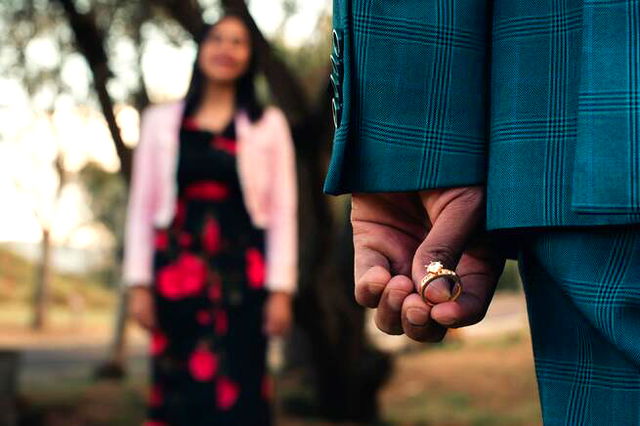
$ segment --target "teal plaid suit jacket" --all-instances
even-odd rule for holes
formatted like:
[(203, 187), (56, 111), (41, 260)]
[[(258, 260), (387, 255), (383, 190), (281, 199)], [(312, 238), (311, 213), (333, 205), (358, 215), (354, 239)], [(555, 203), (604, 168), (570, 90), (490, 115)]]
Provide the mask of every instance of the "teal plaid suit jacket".
[(405, 191), (483, 184), (487, 186), (487, 228), (493, 229), (560, 226), (629, 224), (640, 222), (640, 1), (630, 0), (334, 0), (334, 50), (332, 54), (336, 131), (325, 191), (332, 194), (354, 192)]

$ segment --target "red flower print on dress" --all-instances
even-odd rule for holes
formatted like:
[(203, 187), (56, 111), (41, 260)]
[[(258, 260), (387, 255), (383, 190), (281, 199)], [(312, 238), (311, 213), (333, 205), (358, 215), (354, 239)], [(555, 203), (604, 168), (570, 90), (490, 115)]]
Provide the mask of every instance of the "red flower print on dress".
[(158, 356), (164, 352), (168, 344), (168, 340), (166, 336), (161, 332), (156, 330), (152, 332), (151, 339), (151, 354), (154, 356)]
[(240, 392), (240, 388), (236, 383), (229, 379), (225, 377), (220, 377), (217, 382), (216, 388), (217, 398), (217, 408), (224, 410), (228, 410), (233, 407), (237, 400)]
[(203, 290), (206, 277), (206, 265), (203, 260), (193, 254), (187, 253), (183, 253), (175, 263), (166, 266), (160, 269), (158, 273), (157, 287), (160, 294), (168, 299), (174, 300), (197, 295)]
[(170, 264), (160, 269), (157, 278), (157, 288), (159, 293), (166, 298), (174, 300), (182, 298), (182, 293), (180, 285), (181, 277), (180, 270), (177, 264)]
[(193, 352), (189, 360), (189, 370), (193, 378), (197, 381), (203, 382), (212, 380), (216, 373), (218, 368), (218, 360), (215, 354), (214, 354), (209, 350), (205, 348), (199, 348)]
[(217, 221), (213, 218), (209, 217), (206, 221), (203, 228), (202, 239), (202, 245), (205, 251), (210, 254), (215, 254), (220, 250), (221, 244), (221, 234), (219, 225)]
[(211, 145), (218, 149), (222, 150), (230, 154), (235, 155), (237, 151), (237, 145), (235, 140), (227, 138), (221, 136), (217, 136), (213, 138)]
[(227, 312), (221, 309), (215, 310), (214, 319), (214, 329), (216, 334), (220, 336), (226, 335), (228, 328), (228, 317)]
[(229, 193), (229, 188), (224, 184), (213, 181), (202, 181), (193, 183), (187, 186), (184, 193), (187, 198), (210, 201), (220, 201), (226, 199)]
[(203, 289), (206, 279), (206, 265), (202, 259), (195, 255), (187, 253), (185, 253), (180, 256), (178, 263), (182, 273), (182, 284), (183, 292), (188, 296), (197, 294)]
[(163, 422), (159, 421), (148, 420), (143, 423), (143, 426), (169, 426), (168, 423)]
[(163, 251), (167, 250), (169, 245), (169, 236), (167, 231), (165, 230), (157, 230), (155, 234), (154, 245), (156, 250)]
[(248, 248), (245, 254), (246, 264), (246, 272), (249, 285), (253, 288), (262, 288), (264, 284), (265, 274), (265, 265), (263, 257), (260, 251), (255, 248)]
[(157, 407), (161, 406), (164, 400), (164, 395), (162, 391), (162, 389), (159, 385), (155, 385), (151, 387), (149, 395), (149, 405), (152, 407)]
[(197, 322), (201, 325), (209, 325), (211, 324), (213, 320), (212, 315), (208, 310), (202, 309), (197, 312), (196, 317)]

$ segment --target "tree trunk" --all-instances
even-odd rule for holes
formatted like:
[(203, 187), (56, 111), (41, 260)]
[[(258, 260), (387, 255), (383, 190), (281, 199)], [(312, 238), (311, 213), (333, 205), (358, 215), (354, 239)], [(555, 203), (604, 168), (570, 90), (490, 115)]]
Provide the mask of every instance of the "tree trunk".
[[(51, 0), (58, 2), (63, 8), (70, 26), (74, 34), (76, 45), (85, 58), (91, 71), (95, 90), (119, 159), (121, 164), (120, 171), (126, 182), (130, 182), (132, 162), (132, 150), (126, 146), (123, 140), (115, 117), (113, 101), (110, 96), (107, 89), (108, 78), (111, 74), (105, 49), (105, 36), (98, 26), (95, 17), (92, 13), (80, 14), (77, 9), (73, 0)], [(126, 296), (121, 288), (119, 291), (118, 304), (115, 320), (113, 339), (110, 351), (104, 363), (97, 367), (95, 374), (97, 378), (106, 377), (112, 378), (123, 377), (126, 373), (124, 363), (126, 344)], [(143, 97), (139, 102), (147, 102), (146, 93), (143, 89)]]
[(76, 45), (86, 60), (92, 74), (94, 87), (119, 159), (121, 164), (120, 171), (128, 182), (131, 174), (132, 153), (131, 149), (127, 147), (123, 140), (115, 117), (113, 101), (110, 96), (107, 89), (107, 83), (111, 74), (105, 49), (105, 36), (98, 26), (95, 17), (92, 13), (81, 14), (77, 9), (73, 0), (52, 0), (57, 2), (63, 7), (69, 24), (74, 34)]
[(47, 317), (51, 275), (51, 235), (49, 229), (43, 228), (42, 235), (40, 260), (37, 272), (33, 300), (33, 308), (32, 329), (37, 330), (41, 330), (45, 328), (47, 324)]
[(299, 325), (306, 331), (310, 342), (315, 380), (318, 415), (336, 421), (349, 421), (370, 424), (378, 419), (377, 392), (392, 371), (389, 357), (370, 347), (365, 340), (364, 310), (356, 304), (353, 295), (353, 253), (352, 234), (348, 219), (349, 210), (345, 208), (337, 221), (331, 213), (329, 197), (322, 194), (325, 167), (322, 159), (326, 157), (332, 130), (317, 128), (324, 119), (330, 120), (328, 101), (299, 131), (298, 140), (313, 141), (317, 143), (301, 146), (299, 150), (299, 177), (301, 181), (300, 206), (302, 248), (300, 270), (300, 292), (297, 303), (296, 317)]

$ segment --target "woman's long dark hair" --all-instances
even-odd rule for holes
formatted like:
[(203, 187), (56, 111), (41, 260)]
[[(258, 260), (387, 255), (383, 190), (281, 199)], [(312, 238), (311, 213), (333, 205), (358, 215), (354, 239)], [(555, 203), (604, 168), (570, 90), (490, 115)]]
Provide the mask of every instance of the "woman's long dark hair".
[(233, 17), (242, 21), (249, 32), (251, 45), (250, 60), (247, 70), (236, 82), (236, 108), (245, 111), (249, 117), (251, 121), (255, 122), (262, 116), (263, 108), (257, 98), (255, 84), (255, 79), (258, 72), (257, 58), (254, 38), (250, 30), (250, 26), (245, 18), (240, 14), (231, 12), (226, 14), (215, 23), (210, 25), (206, 25), (197, 40), (198, 49), (193, 68), (191, 79), (187, 93), (185, 97), (185, 105), (183, 117), (188, 117), (195, 113), (201, 102), (206, 81), (206, 78), (202, 72), (199, 65), (199, 57), (203, 42), (205, 41), (213, 27), (226, 18)]

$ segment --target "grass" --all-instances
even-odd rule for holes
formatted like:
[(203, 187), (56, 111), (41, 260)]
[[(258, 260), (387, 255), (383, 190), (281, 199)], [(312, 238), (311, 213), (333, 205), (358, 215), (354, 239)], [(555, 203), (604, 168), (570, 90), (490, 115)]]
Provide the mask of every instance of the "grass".
[[(48, 312), (48, 328), (59, 331), (71, 331), (90, 328), (101, 328), (105, 323), (109, 323), (113, 315), (108, 308), (85, 310), (81, 312), (72, 312), (67, 307), (53, 305)], [(4, 329), (19, 330), (29, 326), (32, 316), (31, 309), (26, 304), (12, 303), (8, 304), (0, 303), (0, 324)]]
[(404, 425), (473, 426), (491, 425), (528, 426), (540, 425), (539, 408), (529, 337), (523, 332), (489, 340), (469, 342), (453, 342), (415, 354), (405, 355), (396, 361), (396, 373), (382, 395), (385, 417), (393, 424)]
[[(56, 329), (72, 330), (82, 327), (93, 327), (103, 323), (113, 310), (116, 302), (116, 292), (90, 277), (58, 273), (54, 271), (51, 278), (50, 293), (50, 302), (48, 314), (48, 327)], [(5, 330), (10, 330), (28, 327), (32, 318), (31, 305), (35, 285), (36, 265), (20, 256), (0, 246), (0, 323)]]
[[(113, 289), (108, 288), (97, 281), (84, 276), (58, 273), (54, 271), (52, 275), (51, 289), (51, 302), (53, 306), (66, 307), (80, 303), (88, 310), (93, 309), (102, 310), (112, 308), (115, 301)], [(25, 304), (30, 304), (34, 289), (36, 267), (33, 263), (10, 251), (5, 248), (0, 248), (0, 305), (7, 306)]]

